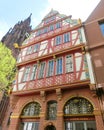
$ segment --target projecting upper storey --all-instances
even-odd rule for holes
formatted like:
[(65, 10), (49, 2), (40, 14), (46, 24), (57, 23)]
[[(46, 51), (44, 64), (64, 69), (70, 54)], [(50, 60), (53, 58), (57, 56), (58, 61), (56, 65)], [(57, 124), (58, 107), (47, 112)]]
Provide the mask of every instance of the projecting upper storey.
[(40, 58), (38, 57), (45, 56), (49, 56), (50, 54), (54, 54), (67, 49), (71, 49), (73, 47), (82, 45), (82, 43), (86, 43), (84, 32), (80, 19), (71, 19), (71, 16), (66, 16), (62, 14), (59, 14), (58, 11), (51, 10), (44, 18), (38, 26), (33, 30), (31, 34), (23, 43), (21, 48), (21, 52), (19, 55), (17, 63), (20, 64), (20, 63), (24, 63), (33, 59)]

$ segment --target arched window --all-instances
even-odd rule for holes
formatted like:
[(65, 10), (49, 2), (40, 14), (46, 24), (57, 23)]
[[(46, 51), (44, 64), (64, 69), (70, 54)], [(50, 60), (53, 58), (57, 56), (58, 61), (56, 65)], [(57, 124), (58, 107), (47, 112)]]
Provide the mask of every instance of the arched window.
[(33, 102), (28, 104), (24, 107), (24, 108), (22, 112), (21, 116), (39, 116), (40, 112), (40, 108), (41, 108), (39, 103), (35, 102)]
[(92, 114), (93, 112), (93, 107), (91, 103), (87, 100), (84, 98), (80, 97), (77, 97), (73, 98), (67, 101), (64, 107), (64, 113), (65, 115), (70, 114)]
[[(41, 108), (40, 104), (36, 102), (32, 102), (28, 104), (23, 108), (21, 115), (21, 121), (19, 130), (39, 130), (39, 125), (40, 123), (39, 118), (40, 120), (39, 116)], [(31, 117), (32, 115), (32, 119)]]
[(55, 120), (57, 116), (57, 102), (55, 101), (49, 101), (47, 105), (47, 119), (50, 120)]
[[(93, 112), (94, 109), (92, 104), (86, 99), (81, 97), (74, 97), (67, 101), (64, 107), (64, 114), (65, 130), (96, 130), (96, 125), (94, 117)], [(83, 117), (84, 115), (84, 119)]]

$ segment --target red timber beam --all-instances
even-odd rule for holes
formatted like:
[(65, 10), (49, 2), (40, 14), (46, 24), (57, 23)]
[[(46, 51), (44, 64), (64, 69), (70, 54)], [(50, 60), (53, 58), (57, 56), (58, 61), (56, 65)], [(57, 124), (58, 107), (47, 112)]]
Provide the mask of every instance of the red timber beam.
[(80, 50), (81, 52), (85, 51), (82, 49), (84, 49), (86, 45), (82, 43), (81, 44), (74, 46), (64, 49), (63, 49), (59, 51), (55, 52), (42, 56), (32, 59), (28, 60), (29, 61), (24, 61), (21, 63), (17, 63), (16, 67), (17, 65), (17, 67), (25, 65), (33, 62), (38, 61), (51, 57), (57, 56), (64, 53), (68, 52), (77, 51), (75, 50)]

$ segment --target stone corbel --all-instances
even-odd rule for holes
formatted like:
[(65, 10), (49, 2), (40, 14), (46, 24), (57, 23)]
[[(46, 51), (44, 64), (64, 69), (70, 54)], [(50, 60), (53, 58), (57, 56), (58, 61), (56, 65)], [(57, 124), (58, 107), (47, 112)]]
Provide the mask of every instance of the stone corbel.
[(85, 47), (83, 46), (81, 47), (82, 53), (83, 54), (87, 53), (86, 52)]
[(40, 91), (40, 95), (42, 98), (43, 102), (44, 102), (46, 98), (46, 94), (45, 91)]
[(93, 96), (96, 97), (96, 88), (95, 84), (89, 84), (90, 88), (91, 91)]
[(60, 88), (58, 88), (57, 90), (56, 88), (56, 93), (59, 101), (60, 99), (61, 101), (62, 96), (62, 93)]
[(53, 55), (53, 58), (55, 62), (56, 60), (56, 55)]
[(38, 59), (37, 61), (37, 65), (39, 66), (40, 65), (40, 61)]

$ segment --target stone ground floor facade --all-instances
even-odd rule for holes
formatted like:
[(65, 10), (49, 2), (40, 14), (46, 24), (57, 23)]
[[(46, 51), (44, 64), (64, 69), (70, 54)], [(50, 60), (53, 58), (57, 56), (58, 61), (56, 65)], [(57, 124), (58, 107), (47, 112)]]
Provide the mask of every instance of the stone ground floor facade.
[(21, 94), (17, 95), (18, 94), (14, 94), (11, 96), (12, 112), (12, 113), (10, 117), (10, 122), (7, 128), (4, 122), (4, 125), (3, 130), (80, 130), (104, 130), (104, 127), (102, 118), (98, 99), (94, 92), (90, 90), (90, 89), (89, 85), (80, 88), (73, 87), (73, 89), (66, 89), (60, 90), (59, 88), (49, 91), (42, 91), (34, 93), (31, 92), (33, 91), (29, 91), (30, 93)]

